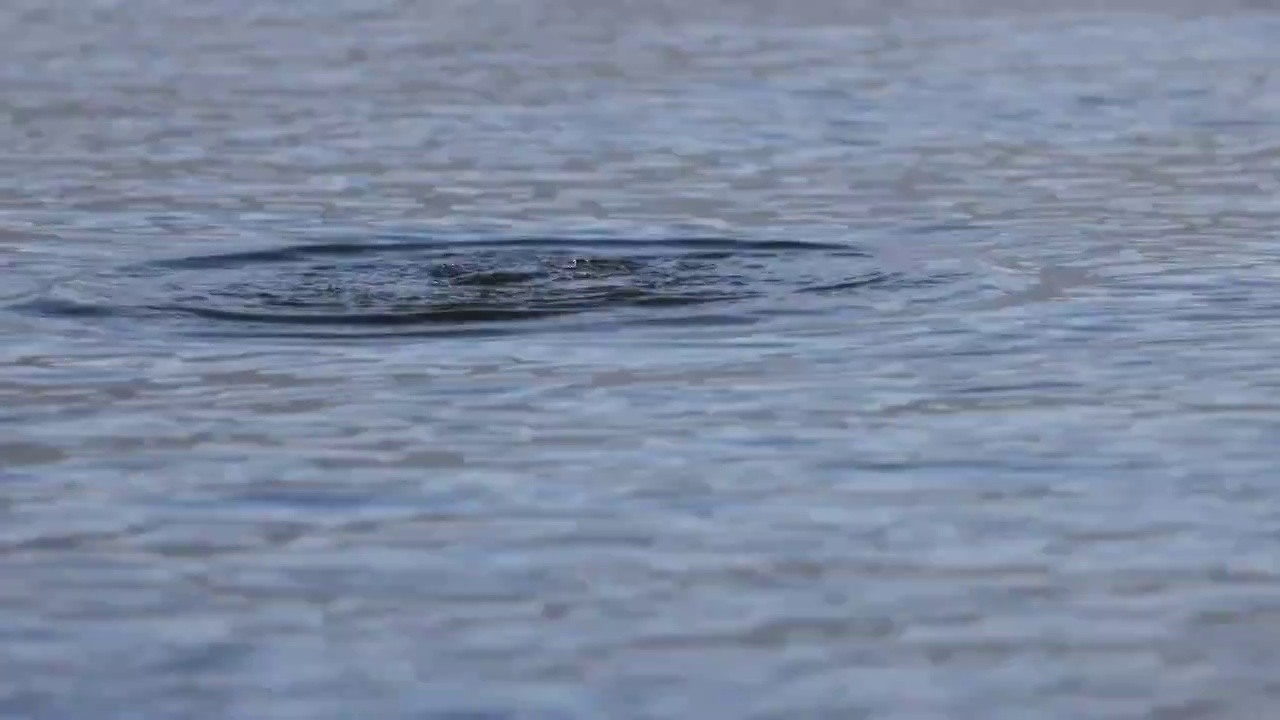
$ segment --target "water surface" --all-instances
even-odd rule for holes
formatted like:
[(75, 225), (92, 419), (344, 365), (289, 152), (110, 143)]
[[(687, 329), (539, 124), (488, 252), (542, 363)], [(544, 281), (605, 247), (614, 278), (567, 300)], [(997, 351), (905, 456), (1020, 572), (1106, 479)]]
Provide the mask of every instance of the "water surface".
[(1028, 718), (1260, 718), (1280, 701), (1277, 441), (1280, 437), (1280, 249), (1280, 15), (1272, 3), (847, 3), (506, 1), (249, 3), (140, 0), (94, 3), (16, 1), (0, 6), (0, 480), (0, 716), (7, 718)]

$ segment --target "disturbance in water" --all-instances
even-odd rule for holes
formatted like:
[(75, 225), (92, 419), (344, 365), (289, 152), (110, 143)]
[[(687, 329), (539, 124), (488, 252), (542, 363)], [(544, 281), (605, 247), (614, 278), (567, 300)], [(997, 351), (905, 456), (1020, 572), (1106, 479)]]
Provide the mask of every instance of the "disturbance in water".
[(144, 317), (202, 321), (205, 331), (312, 337), (513, 332), (539, 319), (589, 316), (597, 319), (696, 322), (696, 307), (723, 304), (706, 322), (751, 321), (763, 302), (779, 304), (778, 311), (797, 310), (798, 297), (823, 297), (880, 287), (930, 282), (877, 268), (870, 254), (849, 245), (796, 241), (749, 241), (726, 238), (689, 238), (668, 240), (517, 238), (499, 240), (359, 242), (313, 244), (254, 251), (184, 257), (133, 264), (63, 281), (19, 309), (48, 316), (93, 318)]

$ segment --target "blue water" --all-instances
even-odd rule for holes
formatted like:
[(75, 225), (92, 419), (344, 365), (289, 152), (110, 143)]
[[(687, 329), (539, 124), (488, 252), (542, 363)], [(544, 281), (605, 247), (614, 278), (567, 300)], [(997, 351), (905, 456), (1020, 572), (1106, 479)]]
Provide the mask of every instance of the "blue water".
[(0, 719), (376, 718), (475, 720), (613, 718), (1263, 718), (1280, 699), (1279, 434), (1280, 281), (1274, 240), (1280, 219), (1280, 14), (1267, 3), (898, 3), (577, 2), (573, 0), (261, 3), (140, 0), (55, 4), (17, 0), (0, 13), (0, 555)]

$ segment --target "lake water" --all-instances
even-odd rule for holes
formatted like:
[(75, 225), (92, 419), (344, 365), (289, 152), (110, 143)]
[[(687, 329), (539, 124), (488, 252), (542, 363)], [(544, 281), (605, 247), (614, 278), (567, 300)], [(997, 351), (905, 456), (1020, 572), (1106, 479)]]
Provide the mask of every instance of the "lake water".
[(1262, 720), (1280, 705), (1280, 5), (1267, 2), (942, 2), (529, 0), (89, 1), (8, 0), (0, 8), (0, 673), (0, 716), (8, 720), (413, 718), (417, 720), (1206, 718)]

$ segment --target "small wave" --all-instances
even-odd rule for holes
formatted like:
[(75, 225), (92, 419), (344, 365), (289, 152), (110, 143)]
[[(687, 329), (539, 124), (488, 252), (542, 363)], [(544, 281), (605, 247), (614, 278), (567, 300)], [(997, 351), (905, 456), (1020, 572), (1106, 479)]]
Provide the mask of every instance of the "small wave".
[[(216, 332), (260, 336), (280, 333), (316, 337), (415, 334), (469, 334), (487, 325), (495, 332), (515, 332), (529, 327), (532, 321), (585, 315), (640, 322), (750, 322), (753, 302), (798, 302), (798, 296), (826, 296), (910, 283), (912, 279), (878, 269), (869, 253), (847, 245), (789, 240), (755, 241), (711, 237), (659, 239), (508, 238), (454, 241), (411, 239), (326, 243), (164, 259), (114, 268), (59, 284), (18, 307), (27, 312), (88, 321), (108, 317), (180, 318), (219, 325)], [(712, 313), (681, 312), (711, 303), (735, 304)]]

